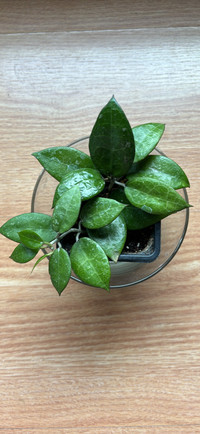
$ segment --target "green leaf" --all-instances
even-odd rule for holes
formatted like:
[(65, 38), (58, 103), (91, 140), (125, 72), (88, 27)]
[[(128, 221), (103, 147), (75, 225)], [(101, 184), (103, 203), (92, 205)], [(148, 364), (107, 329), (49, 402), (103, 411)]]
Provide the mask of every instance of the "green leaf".
[(110, 223), (119, 215), (126, 205), (120, 203), (112, 199), (100, 197), (98, 197), (91, 200), (84, 205), (81, 211), (81, 220), (84, 227), (91, 229), (96, 229), (107, 225)]
[(20, 232), (19, 233), (20, 241), (27, 247), (31, 249), (37, 249), (39, 250), (43, 244), (43, 240), (42, 239), (38, 234), (31, 230), (24, 230)]
[(53, 203), (54, 207), (57, 201), (62, 195), (65, 191), (71, 188), (76, 185), (80, 188), (81, 196), (82, 200), (86, 200), (91, 198), (100, 193), (103, 189), (105, 184), (104, 180), (98, 171), (94, 169), (78, 169), (69, 173), (65, 176), (57, 187), (55, 193)]
[(94, 241), (88, 238), (82, 238), (72, 246), (70, 257), (73, 270), (78, 277), (85, 283), (93, 286), (98, 287), (105, 289), (109, 291), (110, 276), (111, 274), (110, 268), (109, 261), (106, 255), (101, 247)]
[(121, 217), (122, 215), (125, 220), (125, 222), (128, 230), (136, 230), (145, 228), (156, 223), (162, 219), (166, 217), (166, 215), (149, 214), (141, 209), (131, 205), (126, 196), (124, 192), (124, 189), (116, 189), (111, 192), (111, 197), (116, 200), (127, 205), (124, 209), (120, 215)]
[(135, 155), (134, 162), (137, 162), (143, 159), (155, 148), (158, 143), (164, 132), (165, 126), (164, 124), (156, 123), (146, 123), (148, 124), (139, 125), (133, 128), (132, 131), (134, 136), (135, 144)]
[(116, 101), (113, 96), (108, 103), (101, 111), (92, 130), (89, 142), (89, 148), (91, 157), (93, 162), (100, 172), (106, 175), (111, 175), (115, 177), (120, 177), (127, 173), (134, 159), (134, 137), (128, 120), (124, 112)]
[(65, 176), (67, 172), (82, 168), (94, 168), (94, 165), (91, 159), (88, 155), (81, 151), (73, 148), (67, 147), (55, 147), (51, 148), (48, 148), (38, 152), (34, 152), (32, 155), (36, 158), (49, 174), (59, 181)]
[[(175, 162), (167, 157), (159, 155), (151, 155), (141, 162), (137, 176), (152, 178), (158, 179), (168, 185), (175, 189), (181, 189), (179, 188), (189, 187), (189, 181), (186, 175), (180, 166)], [(128, 175), (128, 181), (134, 179), (134, 175)]]
[(128, 181), (125, 191), (126, 196), (130, 203), (148, 213), (153, 214), (161, 214), (166, 216), (183, 209), (189, 207), (189, 204), (185, 201), (183, 197), (178, 194), (173, 188), (161, 182), (156, 179), (150, 178), (143, 178), (135, 176), (131, 181)]
[(102, 248), (108, 257), (115, 262), (117, 262), (119, 256), (123, 249), (126, 240), (127, 232), (126, 224), (124, 219), (122, 215), (119, 215), (115, 220), (108, 225), (104, 227), (97, 229), (92, 230), (88, 228), (88, 233), (89, 237), (99, 244)]
[(162, 219), (166, 217), (167, 216), (163, 214), (157, 215), (159, 214), (150, 214), (146, 212), (139, 208), (133, 207), (135, 206), (129, 205), (124, 211), (124, 217), (127, 225), (127, 229), (130, 230), (137, 230), (145, 228), (154, 224), (158, 222)]
[(81, 203), (81, 195), (80, 190), (78, 186), (75, 186), (70, 189), (64, 192), (63, 194), (57, 202), (53, 212), (52, 219), (52, 225), (54, 230), (60, 233), (67, 231), (73, 226), (77, 219), (79, 214)]
[(38, 248), (37, 250), (33, 250), (28, 248), (22, 244), (19, 244), (14, 250), (11, 255), (10, 258), (14, 261), (18, 263), (26, 263), (30, 261), (35, 257), (38, 252)]
[(16, 242), (20, 242), (19, 232), (23, 231), (24, 229), (29, 230), (36, 232), (39, 236), (47, 242), (49, 242), (56, 238), (56, 233), (52, 227), (52, 220), (51, 216), (45, 214), (37, 213), (26, 213), (14, 217), (7, 221), (0, 229), (0, 233), (6, 237)]
[(41, 261), (49, 256), (50, 256), (54, 253), (52, 252), (45, 254), (38, 259), (34, 265), (31, 272), (32, 273), (35, 268)]
[(67, 285), (69, 281), (71, 272), (71, 264), (69, 256), (67, 252), (63, 248), (59, 248), (55, 250), (54, 250), (53, 254), (50, 256), (49, 263), (49, 272), (51, 279), (53, 285), (59, 294), (60, 295)]

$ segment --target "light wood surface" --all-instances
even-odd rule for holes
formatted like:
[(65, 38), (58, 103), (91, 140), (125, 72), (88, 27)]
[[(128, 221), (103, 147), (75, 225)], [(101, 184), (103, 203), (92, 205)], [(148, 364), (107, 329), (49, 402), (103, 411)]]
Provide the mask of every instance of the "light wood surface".
[(148, 122), (165, 122), (166, 130), (160, 149), (183, 166), (191, 182), (189, 196), (192, 206), (188, 231), (182, 247), (168, 267), (151, 279), (139, 285), (107, 293), (103, 290), (90, 288), (72, 281), (60, 298), (49, 282), (47, 266), (43, 261), (30, 276), (31, 264), (17, 265), (8, 258), (15, 244), (1, 236), (0, 278), (0, 433), (56, 433), (118, 434), (151, 433), (200, 433), (200, 221), (200, 169), (200, 28), (200, 1), (106, 1), (0, 1), (0, 158), (1, 164), (0, 225), (12, 216), (29, 211), (33, 187), (41, 169), (31, 153), (48, 146), (66, 144), (75, 139), (89, 134), (97, 115), (113, 93), (124, 109), (132, 125)]

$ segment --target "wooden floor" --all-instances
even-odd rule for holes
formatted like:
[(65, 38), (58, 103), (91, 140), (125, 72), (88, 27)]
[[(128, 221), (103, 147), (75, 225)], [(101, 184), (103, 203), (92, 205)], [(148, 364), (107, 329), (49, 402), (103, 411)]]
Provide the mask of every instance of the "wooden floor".
[(113, 94), (124, 109), (132, 125), (148, 122), (166, 122), (166, 131), (161, 144), (162, 151), (182, 165), (191, 181), (189, 196), (192, 205), (188, 231), (182, 247), (172, 262), (163, 271), (144, 283), (108, 293), (103, 290), (86, 287), (72, 281), (60, 298), (50, 284), (45, 261), (30, 276), (31, 264), (18, 265), (9, 259), (14, 243), (1, 236), (0, 277), (0, 433), (57, 434), (67, 433), (71, 434), (200, 433), (200, 194), (200, 0), (139, 0), (115, 0), (26, 1), (0, 0), (0, 225), (12, 216), (29, 211), (33, 187), (41, 169), (31, 153), (45, 147), (68, 144), (72, 140), (89, 134), (97, 115)]

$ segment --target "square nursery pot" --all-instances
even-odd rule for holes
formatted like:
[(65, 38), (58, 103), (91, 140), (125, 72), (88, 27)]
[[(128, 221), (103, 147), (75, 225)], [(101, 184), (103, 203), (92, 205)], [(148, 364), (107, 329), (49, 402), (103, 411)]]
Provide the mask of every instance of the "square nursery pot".
[(141, 230), (129, 231), (128, 232), (127, 242), (123, 251), (120, 255), (118, 259), (119, 262), (142, 262), (146, 263), (154, 261), (160, 253), (161, 235), (161, 222), (157, 222), (157, 223), (149, 227), (145, 228)]

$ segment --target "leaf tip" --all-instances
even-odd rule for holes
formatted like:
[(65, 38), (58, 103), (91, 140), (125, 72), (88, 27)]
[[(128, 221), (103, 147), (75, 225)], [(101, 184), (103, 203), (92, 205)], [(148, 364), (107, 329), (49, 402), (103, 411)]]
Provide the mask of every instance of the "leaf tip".
[(119, 254), (118, 252), (114, 252), (112, 255), (111, 260), (115, 263), (117, 263), (118, 262)]
[(111, 291), (110, 292), (110, 287), (109, 286), (106, 290), (109, 294)]
[[(66, 285), (64, 288), (60, 290), (57, 288), (55, 288), (59, 296), (60, 297), (66, 287)], [(55, 287), (55, 286), (54, 285), (54, 287)]]

